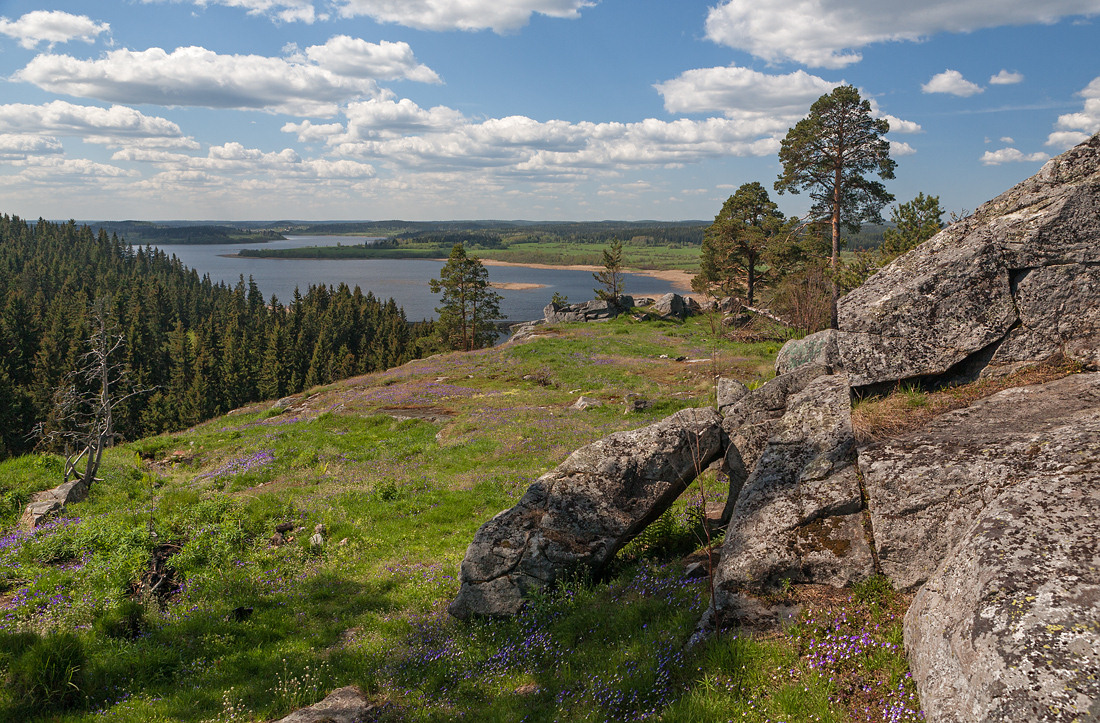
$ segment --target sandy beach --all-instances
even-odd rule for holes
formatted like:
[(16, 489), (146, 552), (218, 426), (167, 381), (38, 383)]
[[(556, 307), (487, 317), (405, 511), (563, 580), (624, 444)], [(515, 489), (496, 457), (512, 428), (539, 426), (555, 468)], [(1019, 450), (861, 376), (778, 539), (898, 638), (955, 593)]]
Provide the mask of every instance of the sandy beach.
[[(687, 271), (679, 270), (648, 270), (629, 268), (625, 268), (624, 272), (644, 275), (670, 282), (674, 288), (683, 291), (690, 291), (693, 274)], [(545, 269), (559, 269), (598, 272), (603, 270), (603, 266), (577, 264), (571, 265), (562, 265), (518, 263), (488, 259), (480, 259), (485, 266), (506, 266)], [(500, 288), (514, 288), (510, 286)]]

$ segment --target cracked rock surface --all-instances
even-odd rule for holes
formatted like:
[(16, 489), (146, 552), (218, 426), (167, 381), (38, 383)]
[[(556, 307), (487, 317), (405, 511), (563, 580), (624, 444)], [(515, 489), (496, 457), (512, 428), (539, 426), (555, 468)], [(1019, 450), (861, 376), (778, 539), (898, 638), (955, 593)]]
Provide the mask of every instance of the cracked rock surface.
[[(920, 246), (885, 267), (838, 302), (839, 333), (836, 337), (838, 355), (855, 388), (921, 377), (1010, 373), (1025, 363), (1043, 361), (1060, 352), (1092, 369), (1100, 365), (1100, 307), (1096, 302), (1100, 287), (1100, 134), (1046, 163), (1040, 172), (978, 208), (973, 215), (950, 226)], [(800, 356), (793, 349), (781, 358)], [(969, 368), (956, 367), (966, 361)]]
[(885, 454), (889, 464), (871, 463), (875, 479), (867, 482), (884, 567), (914, 585), (928, 575), (905, 619), (905, 637), (913, 674), (929, 722), (987, 722), (1013, 720), (1063, 722), (1097, 720), (1100, 704), (1100, 374), (1080, 374), (1042, 385), (1008, 390), (939, 420), (927, 431), (911, 436)]

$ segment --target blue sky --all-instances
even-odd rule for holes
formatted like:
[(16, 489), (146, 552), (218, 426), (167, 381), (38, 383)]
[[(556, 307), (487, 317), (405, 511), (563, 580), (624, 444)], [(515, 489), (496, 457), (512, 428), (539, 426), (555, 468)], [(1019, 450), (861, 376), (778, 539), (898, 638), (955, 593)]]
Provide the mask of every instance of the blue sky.
[[(775, 181), (779, 141), (816, 98), (843, 82), (855, 85), (889, 121), (898, 177), (887, 186), (903, 202), (922, 192), (938, 195), (947, 210), (967, 211), (1037, 171), (1042, 162), (1100, 129), (1100, 0), (938, 0), (923, 2), (884, 0), (128, 0), (117, 2), (0, 0), (0, 212), (29, 217), (96, 219), (709, 219), (741, 183)], [(804, 213), (805, 196), (778, 197), (786, 213)]]

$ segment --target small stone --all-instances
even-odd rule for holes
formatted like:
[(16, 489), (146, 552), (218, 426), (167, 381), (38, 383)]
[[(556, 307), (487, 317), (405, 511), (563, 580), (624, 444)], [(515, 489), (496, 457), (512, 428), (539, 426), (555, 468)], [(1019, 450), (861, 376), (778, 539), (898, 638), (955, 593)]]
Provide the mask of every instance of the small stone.
[(339, 541), (338, 545), (341, 546), (346, 546), (348, 543), (348, 538), (343, 538)]
[(286, 533), (294, 529), (294, 523), (281, 523), (276, 526), (276, 532), (281, 533)]
[(577, 400), (572, 406), (571, 408), (579, 410), (585, 410), (602, 406), (604, 404), (599, 400), (591, 397), (581, 396)]
[(269, 539), (269, 546), (274, 547), (281, 546), (285, 544), (287, 540), (281, 532), (277, 532)]
[(326, 532), (326, 526), (322, 523), (317, 523), (314, 529), (314, 533), (317, 534), (324, 535)]
[(323, 536), (319, 533), (316, 533), (310, 537), (309, 542), (310, 546), (315, 548), (323, 546), (324, 542)]

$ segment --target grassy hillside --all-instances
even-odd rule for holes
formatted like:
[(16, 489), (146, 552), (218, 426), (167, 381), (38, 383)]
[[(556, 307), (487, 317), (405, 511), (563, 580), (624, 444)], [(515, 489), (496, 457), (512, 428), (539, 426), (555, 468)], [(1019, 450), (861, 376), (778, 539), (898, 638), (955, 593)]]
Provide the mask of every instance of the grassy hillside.
[[(707, 321), (637, 323), (624, 317), (609, 323), (560, 327), (528, 344), (432, 358), (316, 389), (286, 400), (253, 405), (181, 433), (140, 440), (111, 449), (91, 496), (33, 535), (13, 530), (28, 494), (57, 484), (62, 463), (53, 456), (27, 456), (0, 464), (0, 721), (258, 721), (284, 715), (342, 685), (357, 684), (379, 705), (377, 720), (580, 721), (797, 721), (918, 720), (903, 655), (899, 617), (907, 601), (876, 579), (847, 594), (805, 587), (784, 594), (806, 611), (782, 631), (734, 631), (689, 651), (684, 646), (707, 603), (706, 583), (683, 580), (684, 558), (703, 544), (696, 532), (701, 496), (718, 503), (724, 495), (708, 473), (674, 509), (624, 550), (607, 580), (568, 580), (513, 620), (459, 623), (444, 612), (457, 589), (457, 566), (476, 529), (576, 448), (614, 431), (647, 425), (680, 408), (708, 404), (715, 371), (753, 383), (766, 379), (780, 343), (715, 343)], [(633, 391), (655, 402), (646, 413), (623, 414), (622, 397)], [(601, 398), (607, 405), (582, 412), (569, 408), (579, 394)], [(281, 523), (293, 525), (281, 547), (268, 543)], [(315, 529), (323, 529), (323, 546), (309, 544)]]

